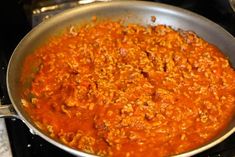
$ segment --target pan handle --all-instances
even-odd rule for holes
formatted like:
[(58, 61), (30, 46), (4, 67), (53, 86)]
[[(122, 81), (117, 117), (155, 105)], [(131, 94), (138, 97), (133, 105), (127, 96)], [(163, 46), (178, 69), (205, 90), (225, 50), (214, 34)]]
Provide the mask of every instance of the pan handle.
[(8, 118), (6, 117), (11, 118), (19, 118), (18, 114), (16, 112), (12, 104), (5, 105), (1, 105), (0, 103), (0, 118)]

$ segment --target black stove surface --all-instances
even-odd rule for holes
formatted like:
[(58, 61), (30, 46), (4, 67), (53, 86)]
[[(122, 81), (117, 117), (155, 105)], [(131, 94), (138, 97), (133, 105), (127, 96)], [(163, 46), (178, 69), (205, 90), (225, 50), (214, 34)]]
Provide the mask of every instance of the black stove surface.
[[(5, 80), (7, 63), (8, 63), (10, 56), (17, 44), (20, 40), (31, 28), (31, 22), (33, 17), (28, 10), (28, 8), (32, 2), (28, 0), (13, 0), (9, 1), (4, 1), (7, 2), (3, 5), (0, 5), (0, 17), (4, 22), (1, 27), (0, 32), (0, 97), (4, 104), (10, 103), (7, 93)], [(10, 119), (6, 119), (7, 128), (12, 149), (13, 157), (58, 157), (56, 156), (65, 157), (72, 157), (72, 155), (58, 148), (47, 142), (38, 136), (34, 135), (30, 133), (28, 128), (20, 120)], [(228, 0), (158, 0), (157, 2), (165, 3), (181, 7), (190, 10), (206, 17), (223, 27), (235, 37), (235, 15), (229, 5)], [(195, 156), (196, 157), (230, 157), (235, 156), (235, 134), (233, 134), (223, 142), (206, 151)]]

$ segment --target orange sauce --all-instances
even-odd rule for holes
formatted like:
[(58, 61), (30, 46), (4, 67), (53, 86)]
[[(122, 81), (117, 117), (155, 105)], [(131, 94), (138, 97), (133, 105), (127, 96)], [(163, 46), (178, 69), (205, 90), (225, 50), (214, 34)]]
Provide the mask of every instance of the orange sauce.
[[(38, 49), (25, 60), (21, 81), (24, 83), (30, 72), (29, 65), (36, 62), (40, 65), (35, 73), (30, 87), (24, 93), (22, 101), (25, 109), (39, 127), (52, 137), (57, 139), (69, 146), (86, 152), (102, 156), (132, 156), (139, 157), (146, 156), (153, 157), (175, 155), (198, 147), (209, 141), (225, 128), (234, 113), (235, 101), (235, 73), (219, 49), (190, 32), (175, 31), (170, 27), (162, 25), (145, 27), (132, 24), (125, 26), (118, 22), (105, 21), (89, 25), (69, 31), (58, 37), (51, 38), (47, 43)], [(25, 98), (30, 94), (30, 100)]]

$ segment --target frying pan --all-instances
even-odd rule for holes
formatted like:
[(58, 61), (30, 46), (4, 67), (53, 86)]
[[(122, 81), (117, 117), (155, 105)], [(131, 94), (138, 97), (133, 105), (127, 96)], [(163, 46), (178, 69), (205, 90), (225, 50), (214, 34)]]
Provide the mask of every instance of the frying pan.
[[(94, 156), (84, 152), (73, 149), (50, 137), (38, 128), (33, 121), (24, 110), (20, 100), (21, 98), (21, 90), (22, 88), (19, 82), (22, 69), (22, 65), (25, 58), (46, 41), (50, 36), (54, 36), (64, 29), (74, 24), (83, 24), (91, 21), (91, 17), (95, 15), (99, 19), (110, 19), (114, 20), (123, 19), (125, 24), (131, 23), (135, 23), (143, 25), (154, 25), (150, 17), (154, 15), (158, 18), (154, 24), (162, 24), (169, 25), (176, 29), (180, 28), (180, 29), (193, 31), (201, 37), (220, 48), (229, 59), (233, 67), (235, 66), (235, 38), (218, 25), (201, 16), (183, 9), (163, 4), (157, 3), (138, 1), (135, 2), (131, 1), (114, 1), (116, 2), (96, 3), (71, 9), (55, 16), (47, 21), (42, 23), (33, 29), (23, 38), (14, 51), (9, 62), (7, 73), (7, 87), (9, 96), (12, 104), (10, 105), (4, 105), (0, 106), (0, 117), (16, 117), (20, 119), (28, 126), (32, 133), (39, 135), (47, 141), (60, 148), (68, 152), (77, 156)], [(228, 126), (213, 139), (199, 148), (177, 155), (178, 156), (191, 156), (210, 148), (219, 143), (235, 132), (235, 117), (233, 116), (231, 121)]]

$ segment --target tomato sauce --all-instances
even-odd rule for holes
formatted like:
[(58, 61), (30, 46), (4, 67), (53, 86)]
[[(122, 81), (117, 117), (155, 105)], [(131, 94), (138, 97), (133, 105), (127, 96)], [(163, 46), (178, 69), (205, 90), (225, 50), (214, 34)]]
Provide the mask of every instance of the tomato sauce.
[(137, 157), (147, 156), (151, 157), (175, 155), (198, 147), (209, 141), (226, 127), (234, 113), (235, 103), (235, 73), (227, 59), (218, 48), (202, 39), (194, 33), (185, 31), (177, 31), (168, 26), (162, 25), (144, 27), (136, 24), (124, 25), (119, 22), (107, 21), (92, 23), (79, 28), (72, 27), (60, 36), (53, 37), (25, 60), (21, 82), (25, 83), (30, 72), (29, 66), (34, 62), (38, 69), (31, 77), (32, 82), (22, 96), (22, 103), (25, 109), (37, 125), (40, 128), (52, 137), (73, 148), (90, 153), (102, 156), (133, 156)]

